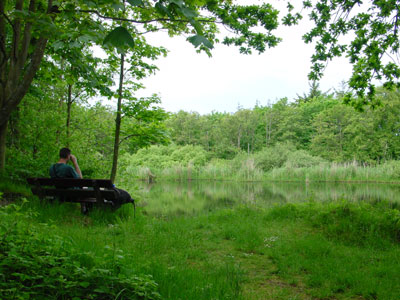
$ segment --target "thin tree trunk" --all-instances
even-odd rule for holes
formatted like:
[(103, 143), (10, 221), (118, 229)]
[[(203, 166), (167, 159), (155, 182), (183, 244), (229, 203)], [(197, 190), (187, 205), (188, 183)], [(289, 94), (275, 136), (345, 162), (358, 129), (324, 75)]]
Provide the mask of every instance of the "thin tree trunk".
[[(64, 76), (63, 75), (65, 70), (64, 59), (61, 59), (60, 66), (61, 71), (62, 71), (59, 77), (59, 80), (62, 81), (64, 80)], [(62, 108), (64, 101), (64, 95), (62, 92), (62, 95), (59, 100), (58, 105), (59, 103), (58, 107), (59, 113), (62, 113)], [(56, 131), (56, 144), (57, 146), (60, 144), (60, 140), (61, 130), (59, 127)]]
[(240, 149), (241, 149), (241, 137), (242, 133), (241, 131), (241, 127), (239, 127), (237, 138), (237, 148)]
[(121, 117), (122, 95), (123, 84), (124, 78), (123, 79), (124, 72), (124, 54), (121, 54), (120, 78), (119, 82), (118, 99), (116, 118), (115, 124), (116, 122), (115, 132), (114, 149), (113, 160), (111, 174), (110, 178), (113, 183), (116, 177), (118, 160), (120, 133), (121, 121)]
[(70, 137), (70, 125), (71, 115), (72, 97), (72, 85), (70, 84), (68, 84), (68, 90), (67, 107), (67, 111), (66, 130), (66, 146), (69, 147)]
[(266, 113), (265, 115), (266, 119), (266, 125), (265, 127), (266, 133), (265, 137), (266, 147), (269, 145), (271, 138), (272, 120), (272, 115), (270, 113)]

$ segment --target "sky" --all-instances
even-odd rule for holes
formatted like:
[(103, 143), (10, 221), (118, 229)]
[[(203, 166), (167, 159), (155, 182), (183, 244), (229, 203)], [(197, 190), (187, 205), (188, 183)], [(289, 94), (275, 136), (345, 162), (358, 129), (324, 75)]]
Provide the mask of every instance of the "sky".
[[(159, 69), (156, 74), (141, 81), (147, 87), (139, 92), (138, 96), (149, 96), (156, 92), (161, 98), (162, 106), (166, 111), (175, 112), (182, 110), (207, 114), (213, 111), (224, 112), (236, 112), (239, 106), (243, 108), (253, 108), (257, 103), (262, 106), (274, 103), (284, 97), (288, 97), (289, 101), (309, 91), (308, 75), (311, 66), (310, 59), (313, 52), (313, 46), (305, 44), (301, 37), (312, 26), (307, 20), (303, 20), (300, 25), (293, 27), (282, 27), (275, 32), (284, 40), (274, 48), (268, 49), (262, 54), (254, 53), (250, 55), (240, 54), (238, 48), (232, 46), (228, 47), (221, 44), (215, 45), (210, 59), (205, 53), (197, 54), (193, 45), (183, 37), (170, 38), (164, 32), (146, 36), (147, 41), (154, 45), (162, 45), (168, 49), (170, 54), (165, 58), (161, 58), (155, 62)], [(325, 91), (339, 89), (342, 82), (348, 80), (351, 74), (351, 66), (345, 58), (338, 58), (329, 63), (325, 71), (325, 75), (320, 82), (320, 90)]]

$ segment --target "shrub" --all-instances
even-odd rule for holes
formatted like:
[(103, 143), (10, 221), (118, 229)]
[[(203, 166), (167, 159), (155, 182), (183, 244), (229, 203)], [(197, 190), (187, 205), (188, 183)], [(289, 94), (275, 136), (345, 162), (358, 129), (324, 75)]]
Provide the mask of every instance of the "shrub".
[(255, 160), (256, 164), (256, 167), (266, 172), (274, 168), (279, 168), (283, 166), (286, 161), (288, 157), (289, 153), (295, 151), (294, 146), (288, 143), (286, 144), (278, 144), (270, 148), (266, 148), (259, 152), (254, 155)]
[(317, 166), (323, 163), (327, 163), (325, 160), (319, 157), (315, 156), (313, 156), (306, 151), (302, 150), (296, 150), (298, 151), (291, 152), (287, 155), (287, 159), (284, 165), (287, 168), (300, 168)]
[(74, 245), (69, 241), (48, 233), (50, 231), (46, 224), (32, 226), (33, 222), (28, 216), (18, 212), (21, 208), (12, 204), (7, 207), (0, 209), (0, 295), (0, 299), (149, 299), (161, 299), (157, 289), (157, 285), (150, 276), (144, 276), (130, 275), (128, 270), (124, 270), (124, 259), (123, 254), (120, 250), (118, 255), (114, 255), (115, 249), (105, 249), (105, 255), (100, 259), (95, 258), (92, 253), (81, 253), (74, 249)]
[(207, 153), (201, 146), (185, 145), (187, 146), (180, 147), (173, 151), (171, 155), (171, 159), (175, 162), (180, 164), (184, 166), (191, 164), (195, 166), (204, 166), (207, 161), (208, 161), (207, 157)]

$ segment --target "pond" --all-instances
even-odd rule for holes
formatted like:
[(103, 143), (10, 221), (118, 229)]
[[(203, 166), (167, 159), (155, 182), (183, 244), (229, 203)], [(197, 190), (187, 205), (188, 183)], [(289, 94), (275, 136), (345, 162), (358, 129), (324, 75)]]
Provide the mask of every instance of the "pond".
[(342, 200), (377, 202), (387, 202), (392, 206), (398, 207), (400, 203), (400, 184), (359, 183), (305, 183), (283, 182), (241, 182), (219, 181), (190, 181), (188, 182), (162, 182), (151, 184), (140, 182), (136, 183), (138, 189), (134, 194), (139, 197), (139, 204), (142, 208), (144, 213), (157, 216), (170, 215), (192, 214), (243, 205), (266, 207), (277, 204), (297, 202)]

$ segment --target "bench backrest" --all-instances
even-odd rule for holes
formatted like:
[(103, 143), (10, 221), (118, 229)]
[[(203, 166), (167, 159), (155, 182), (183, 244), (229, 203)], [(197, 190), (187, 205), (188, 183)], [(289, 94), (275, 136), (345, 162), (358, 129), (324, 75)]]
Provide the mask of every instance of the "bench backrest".
[(43, 187), (48, 186), (52, 186), (58, 188), (86, 187), (111, 188), (113, 187), (112, 181), (105, 179), (85, 179), (63, 178), (28, 178), (27, 181), (30, 185), (40, 186)]

